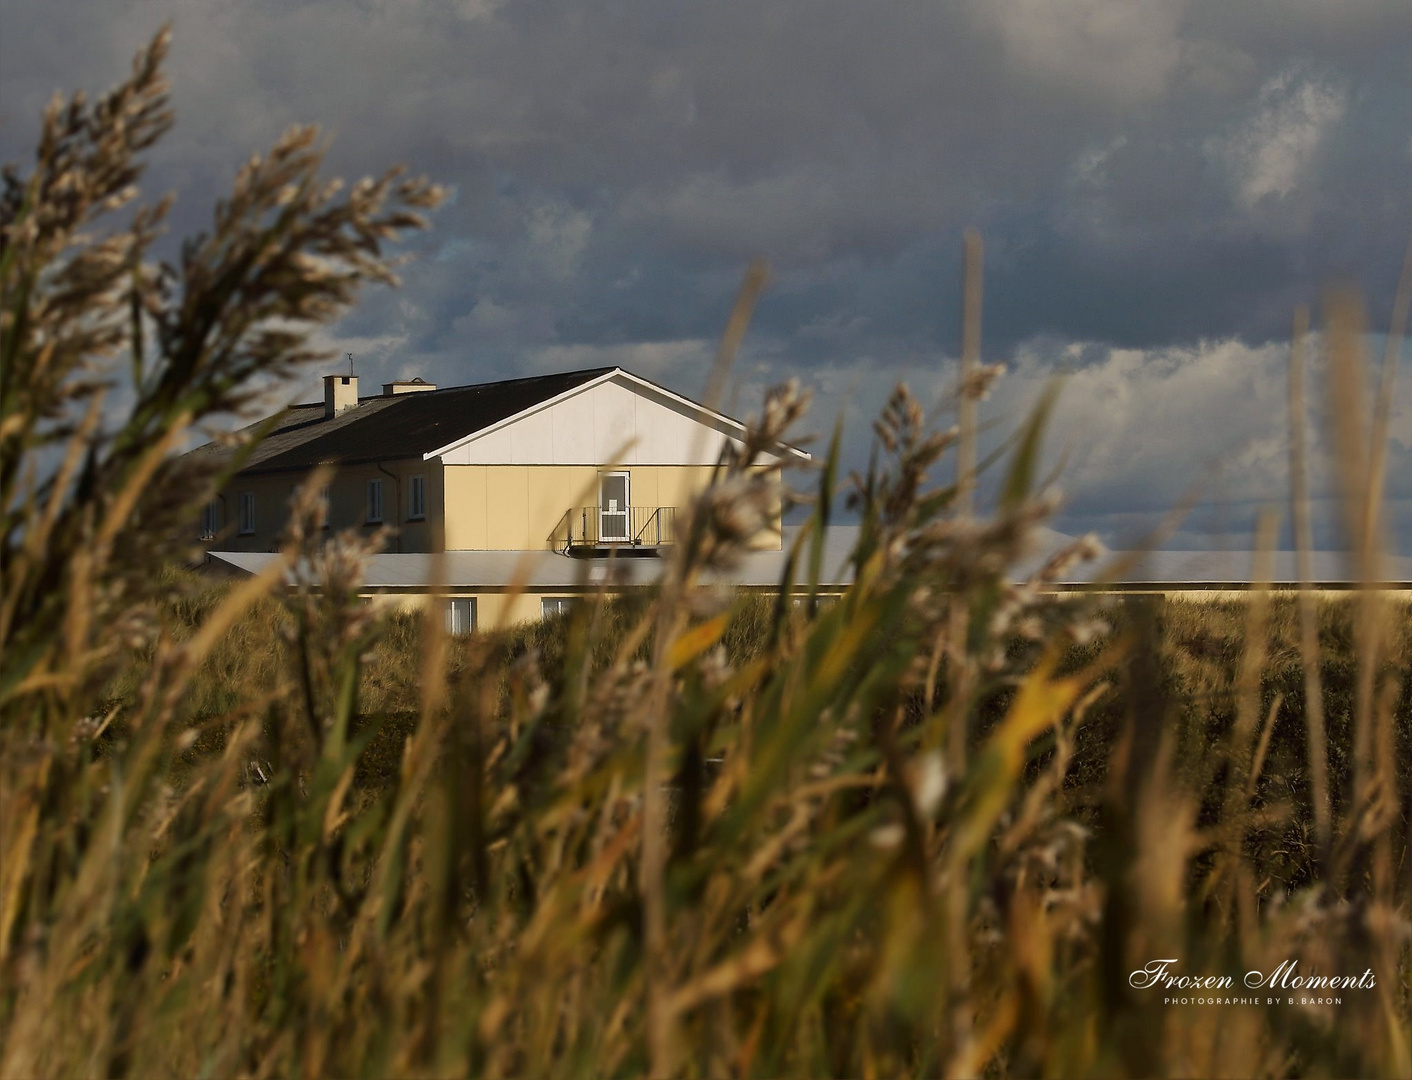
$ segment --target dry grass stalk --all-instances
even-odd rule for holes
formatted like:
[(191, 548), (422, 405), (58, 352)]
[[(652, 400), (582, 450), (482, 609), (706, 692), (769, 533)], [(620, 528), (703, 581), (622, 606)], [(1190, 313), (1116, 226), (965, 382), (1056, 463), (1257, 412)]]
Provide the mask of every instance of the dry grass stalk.
[(959, 388), (957, 396), (959, 412), (959, 440), (956, 465), (957, 469), (958, 507), (965, 514), (973, 509), (976, 460), (976, 424), (977, 395), (972, 392), (971, 385), (980, 364), (982, 302), (983, 250), (981, 237), (975, 229), (966, 231), (963, 247), (963, 322)]
[(1304, 708), (1316, 835), (1322, 864), (1327, 865), (1331, 835), (1324, 696), (1317, 623), (1317, 600), (1312, 588), (1311, 554), (1313, 543), (1308, 487), (1306, 439), (1307, 409), (1305, 403), (1305, 362), (1309, 322), (1308, 309), (1299, 307), (1294, 316), (1288, 381), (1291, 499), (1299, 590), (1300, 646), (1305, 675)]
[[(666, 808), (671, 740), (668, 730), (673, 669), (672, 656), (687, 622), (687, 590), (691, 588), (695, 569), (688, 558), (673, 558), (664, 580), (656, 623), (653, 668), (656, 673), (645, 701), (645, 721), (648, 733), (644, 777), (641, 869), (644, 913), (645, 977), (648, 1016), (649, 1060), (653, 1076), (675, 1074), (678, 1055), (675, 1000), (679, 999), (670, 965), (664, 875), (669, 841)], [(717, 409), (767, 275), (766, 263), (757, 259), (748, 269), (730, 315), (708, 379), (704, 404)], [(687, 533), (699, 544), (710, 525), (704, 504), (686, 522)], [(741, 478), (753, 460), (739, 460), (724, 481)], [(743, 529), (740, 539), (746, 540), (754, 529)], [(785, 425), (793, 418), (778, 417), (775, 423)]]
[[(788, 603), (790, 589), (816, 602), (838, 468), (838, 439), (820, 469), (813, 513), (775, 598), (722, 595), (695, 588), (703, 573), (738, 560), (775, 495), (757, 465), (807, 407), (797, 386), (774, 391), (691, 512), (663, 585), (651, 594), (585, 604), (569, 618), (450, 640), (439, 622), (371, 610), (359, 597), (360, 563), (378, 541), (316, 544), (317, 482), (305, 488), (285, 549), (292, 590), (266, 579), (212, 590), (152, 561), (184, 554), (179, 538), (228, 465), (150, 456), (146, 448), (249, 400), (254, 379), (288, 370), (305, 346), (259, 329), (271, 312), (326, 316), (386, 268), (377, 247), (433, 189), (358, 185), (343, 203), (326, 201), (304, 133), (246, 169), (211, 238), (188, 246), (181, 292), (161, 293), (154, 270), (108, 272), (143, 239), (88, 246), (61, 231), (134, 177), (131, 143), (107, 130), (114, 110), (160, 127), (160, 40), (99, 112), (55, 110), (38, 170), (63, 162), (80, 180), (26, 180), (5, 219), (3, 355), (34, 380), (4, 402), (5, 535), (0, 683), (0, 1074), (679, 1075), (1407, 1075), (1408, 940), (1407, 828), (1391, 813), (1412, 782), (1405, 765), (1412, 724), (1404, 688), (1381, 666), (1365, 695), (1365, 608), (1327, 604), (1313, 645), (1327, 670), (1331, 858), (1303, 839), (1305, 741), (1276, 718), (1303, 683), (1296, 609), (1264, 594), (1248, 605), (1136, 603), (1120, 611), (1043, 590), (1081, 543), (1020, 585), (1013, 574), (1056, 504), (1036, 478), (1048, 396), (1015, 439), (995, 507), (967, 510), (928, 478), (959, 446), (899, 387), (876, 427), (877, 455), (847, 495), (860, 520), (852, 586), (831, 605)], [(1181, 955), (1185, 974), (1241, 969), (1378, 970), (1379, 984), (1328, 1015), (1298, 1007), (1211, 1012), (1163, 1005), (1129, 983), (1129, 972), (1162, 955)], [(102, 433), (94, 402), (130, 340), (131, 296), (143, 314), (138, 406), (114, 433)], [(1379, 648), (1390, 666), (1409, 662), (1406, 605)], [(1369, 447), (1339, 428), (1359, 454), (1350, 505), (1365, 507)], [(51, 445), (72, 463), (46, 480), (33, 462)], [(1351, 769), (1343, 716), (1366, 708)], [(749, 314), (736, 307), (721, 355), (733, 356)], [(57, 252), (80, 270), (47, 276), (39, 264)]]
[(1395, 292), (1390, 324), (1385, 346), (1370, 433), (1369, 472), (1364, 488), (1362, 534), (1366, 544), (1378, 544), (1381, 536), (1380, 514), (1382, 510), (1390, 420), (1392, 414), (1402, 343), (1412, 302), (1412, 236), (1410, 234), (1404, 260)]

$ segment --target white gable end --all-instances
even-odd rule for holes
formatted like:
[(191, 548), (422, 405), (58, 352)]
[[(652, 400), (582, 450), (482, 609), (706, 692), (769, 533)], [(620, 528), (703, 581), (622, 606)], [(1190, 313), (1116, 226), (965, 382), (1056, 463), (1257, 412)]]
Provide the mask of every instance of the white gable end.
[(716, 462), (726, 441), (739, 445), (737, 426), (621, 373), (611, 375), (441, 450), (439, 457), (447, 465), (710, 465)]

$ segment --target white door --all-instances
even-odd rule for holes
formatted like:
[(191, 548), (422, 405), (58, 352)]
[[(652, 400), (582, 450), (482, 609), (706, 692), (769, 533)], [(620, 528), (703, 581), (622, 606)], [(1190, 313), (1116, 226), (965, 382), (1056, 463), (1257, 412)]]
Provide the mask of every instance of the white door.
[(600, 473), (599, 528), (599, 538), (601, 542), (625, 542), (630, 539), (629, 530), (629, 474), (625, 472)]

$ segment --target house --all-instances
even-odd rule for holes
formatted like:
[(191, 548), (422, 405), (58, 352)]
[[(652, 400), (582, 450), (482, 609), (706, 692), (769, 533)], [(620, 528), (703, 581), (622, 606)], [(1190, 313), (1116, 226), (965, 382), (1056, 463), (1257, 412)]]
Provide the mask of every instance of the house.
[[(605, 574), (607, 561), (644, 560), (635, 575), (651, 578), (660, 553), (674, 543), (680, 511), (708, 484), (725, 445), (740, 445), (744, 424), (624, 369), (609, 367), (441, 389), (418, 379), (384, 384), (378, 395), (362, 396), (354, 375), (326, 375), (324, 401), (294, 406), (267, 422), (270, 430), (203, 515), (199, 532), (212, 560), (238, 569), (259, 560), (238, 557), (278, 551), (292, 497), (317, 467), (333, 470), (323, 492), (325, 529), (392, 530), (385, 560), (407, 555), (400, 590), (406, 598), (426, 596), (431, 588), (432, 554), (444, 555), (453, 624), (469, 629), (479, 621), (526, 618), (558, 609)], [(529, 561), (556, 568), (538, 581), (542, 591), (512, 595), (513, 568)], [(808, 461), (809, 454), (781, 443), (763, 457), (759, 468), (777, 477), (787, 460)], [(778, 503), (772, 520), (751, 545), (761, 552), (781, 553), (783, 532)], [(193, 453), (231, 454), (214, 442)]]

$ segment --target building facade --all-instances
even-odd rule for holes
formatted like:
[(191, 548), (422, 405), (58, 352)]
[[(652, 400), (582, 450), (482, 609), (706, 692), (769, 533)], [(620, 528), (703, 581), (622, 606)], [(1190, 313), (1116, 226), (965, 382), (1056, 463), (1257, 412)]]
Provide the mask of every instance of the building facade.
[[(675, 543), (677, 521), (694, 497), (709, 484), (724, 449), (744, 437), (743, 424), (618, 367), (598, 369), (442, 389), (419, 380), (385, 384), (380, 395), (360, 396), (356, 376), (326, 376), (324, 402), (295, 406), (265, 423), (268, 431), (204, 514), (198, 529), (211, 557), (277, 551), (286, 531), (292, 497), (318, 468), (329, 470), (322, 486), (324, 527), (329, 531), (390, 529), (387, 554), (517, 553), (588, 561), (628, 557), (654, 558)], [(510, 581), (443, 582), (471, 604), (449, 607), (451, 622), (469, 629), (489, 616), (523, 618), (560, 609), (565, 597), (521, 593), (511, 614), (504, 607)], [(781, 443), (758, 466), (777, 480), (787, 459), (808, 460), (806, 453)], [(752, 544), (758, 551), (780, 551), (783, 538), (778, 501), (772, 520)], [(442, 564), (491, 566), (486, 560), (457, 559)], [(211, 443), (194, 453), (231, 453)], [(400, 595), (418, 597), (415, 581)], [(564, 564), (556, 578), (567, 578), (571, 567)]]

